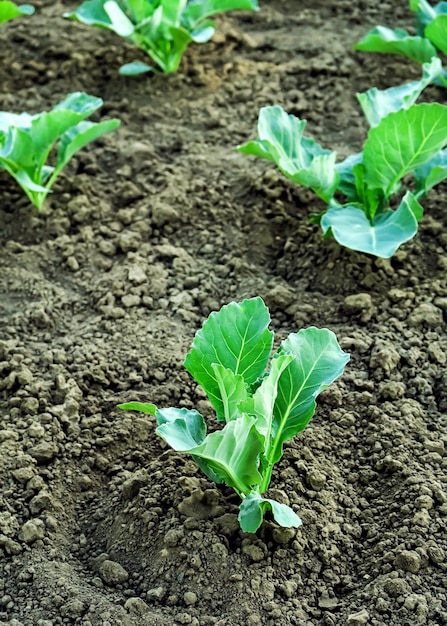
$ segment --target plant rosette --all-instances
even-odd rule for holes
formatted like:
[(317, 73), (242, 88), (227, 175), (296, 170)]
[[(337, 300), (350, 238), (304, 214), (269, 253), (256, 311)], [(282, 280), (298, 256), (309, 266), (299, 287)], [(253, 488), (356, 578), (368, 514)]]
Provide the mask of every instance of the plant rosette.
[(350, 356), (342, 351), (333, 332), (329, 330), (312, 327), (290, 334), (270, 360), (274, 335), (268, 328), (270, 321), (269, 311), (260, 297), (256, 297), (239, 303), (233, 302), (212, 313), (195, 336), (192, 346), (183, 365), (206, 393), (223, 428), (207, 434), (204, 417), (196, 409), (176, 408), (158, 408), (153, 404), (132, 402), (120, 405), (120, 409), (140, 411), (155, 417), (158, 426), (156, 431), (174, 450), (191, 455), (205, 475), (216, 483), (223, 483), (234, 489), (241, 499), (239, 518), (242, 531), (254, 532), (260, 527), (265, 512), (270, 510), (277, 524), (287, 527), (299, 527), (301, 519), (289, 506), (264, 496), (269, 487), (274, 466), (282, 458), (283, 444), (305, 428), (314, 414), (317, 395), (341, 375)]

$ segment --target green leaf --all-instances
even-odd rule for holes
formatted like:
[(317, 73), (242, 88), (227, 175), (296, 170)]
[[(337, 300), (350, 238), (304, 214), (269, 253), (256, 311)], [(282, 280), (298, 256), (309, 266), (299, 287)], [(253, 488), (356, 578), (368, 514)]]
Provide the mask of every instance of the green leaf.
[(90, 25), (114, 31), (114, 27), (110, 18), (104, 8), (105, 0), (87, 0), (80, 5), (75, 11), (63, 13), (63, 17), (77, 21), (86, 25)]
[(437, 57), (433, 57), (429, 63), (424, 63), (422, 79), (384, 90), (380, 90), (373, 88), (364, 93), (357, 94), (357, 98), (370, 126), (374, 127), (385, 117), (390, 113), (397, 111), (404, 108), (407, 109), (414, 104), (421, 93), (442, 71), (442, 67), (441, 60)]
[(154, 12), (154, 4), (152, 1), (142, 0), (125, 0), (125, 4), (128, 8), (130, 14), (135, 24), (138, 24), (144, 20), (151, 17)]
[[(195, 411), (169, 409), (157, 411), (157, 422), (160, 424), (156, 432), (176, 450), (188, 453), (204, 462), (206, 468), (210, 468), (214, 474), (220, 478), (219, 482), (224, 482), (239, 494), (249, 493), (252, 485), (259, 484), (261, 477), (258, 471), (258, 458), (263, 446), (263, 438), (256, 430), (254, 418), (245, 415), (235, 420), (228, 422), (222, 430), (208, 434), (200, 445), (190, 445), (201, 436), (205, 428), (202, 417)], [(166, 416), (165, 411), (176, 411), (183, 416), (170, 418)]]
[(390, 53), (404, 56), (421, 64), (428, 62), (437, 55), (436, 48), (432, 45), (428, 39), (418, 36), (410, 36), (404, 29), (392, 29), (381, 26), (377, 26), (370, 31), (361, 41), (354, 45), (354, 50), (383, 53)]
[(30, 15), (34, 13), (35, 8), (31, 5), (26, 4), (22, 5), (18, 5), (14, 2), (5, 0), (6, 1), (0, 1), (0, 24), (4, 23), (22, 15)]
[(248, 10), (259, 11), (259, 5), (257, 0), (190, 0), (187, 5), (183, 17), (191, 28), (195, 28), (197, 24), (208, 17), (216, 14), (234, 10)]
[(72, 128), (68, 129), (62, 136), (59, 143), (56, 169), (58, 174), (62, 170), (75, 153), (93, 141), (119, 127), (121, 121), (117, 119), (111, 119), (99, 123), (95, 123), (83, 121)]
[(124, 37), (130, 37), (134, 31), (134, 25), (123, 11), (115, 0), (107, 0), (104, 4), (104, 10), (107, 14), (112, 25), (112, 28), (117, 35)]
[(138, 411), (148, 415), (155, 416), (157, 408), (154, 404), (137, 402), (133, 401), (135, 402), (131, 402), (118, 405), (118, 409), (119, 408), (123, 410), (134, 411)]
[(162, 9), (162, 17), (161, 19), (164, 24), (177, 27), (180, 26), (182, 13), (184, 12), (187, 4), (187, 0), (169, 0), (161, 3)]
[(256, 491), (252, 491), (241, 503), (238, 517), (241, 528), (244, 532), (254, 533), (261, 526), (265, 512), (271, 510), (275, 520), (281, 527), (292, 527), (296, 528), (300, 526), (302, 522), (296, 513), (288, 506), (271, 499), (262, 498)]
[(294, 354), (294, 359), (283, 371), (277, 384), (278, 392), (274, 407), (273, 423), (270, 449), (267, 455), (269, 462), (276, 463), (281, 457), (283, 443), (293, 437), (307, 425), (314, 413), (316, 405), (315, 400), (319, 393), (341, 375), (350, 356), (342, 351), (333, 332), (327, 329), (320, 329), (311, 327), (292, 334), (281, 344), (280, 354)]
[(156, 433), (166, 440), (173, 449), (183, 452), (187, 452), (199, 445), (204, 441), (206, 433), (206, 426), (202, 415), (195, 410), (172, 408), (156, 409), (156, 418), (158, 426)]
[(274, 407), (278, 392), (278, 384), (280, 377), (285, 369), (294, 360), (294, 355), (290, 354), (275, 354), (272, 360), (271, 367), (268, 376), (265, 377), (253, 396), (241, 404), (240, 409), (245, 412), (256, 417), (256, 427), (259, 433), (264, 436), (265, 444), (265, 448), (264, 453), (267, 454), (270, 447), (273, 427), (273, 417)]
[(336, 153), (322, 148), (314, 139), (302, 137), (307, 122), (288, 114), (279, 106), (271, 106), (260, 109), (258, 128), (258, 139), (254, 142), (250, 142), (238, 147), (239, 152), (265, 158), (276, 163), (283, 174), (296, 183), (310, 188), (325, 201), (329, 201), (336, 189), (338, 182), (338, 176), (335, 166)]
[(224, 409), (224, 418), (226, 422), (237, 418), (241, 416), (241, 412), (239, 409), (239, 404), (247, 399), (248, 395), (247, 386), (243, 376), (235, 374), (229, 369), (215, 363), (212, 366), (218, 385)]
[(425, 35), (440, 51), (447, 55), (447, 15), (439, 15), (428, 24), (425, 29)]
[(355, 166), (362, 163), (363, 153), (356, 153), (347, 157), (343, 161), (336, 164), (335, 166), (339, 176), (338, 190), (344, 194), (350, 201), (354, 201), (358, 199), (356, 188), (356, 179), (354, 171)]
[(132, 76), (139, 75), (144, 73), (153, 72), (157, 71), (151, 66), (145, 63), (136, 61), (134, 62), (122, 65), (119, 70), (119, 74), (125, 76)]
[(66, 111), (71, 111), (80, 115), (79, 121), (91, 115), (103, 105), (103, 100), (98, 97), (90, 95), (84, 92), (74, 92), (67, 95), (64, 99), (57, 103), (53, 109), (57, 111), (61, 110)]
[(272, 346), (273, 333), (267, 329), (270, 321), (269, 311), (260, 297), (245, 300), (240, 303), (233, 302), (225, 306), (218, 312), (213, 312), (204, 323), (202, 329), (197, 332), (191, 349), (184, 362), (185, 368), (204, 389), (216, 411), (219, 420), (225, 420), (225, 412), (218, 381), (212, 364), (219, 364), (231, 370), (234, 374), (241, 375), (247, 385), (254, 383), (263, 373), (266, 367)]
[(419, 168), (414, 171), (414, 175), (416, 186), (416, 190), (418, 197), (424, 195), (432, 188), (447, 178), (447, 150), (443, 150), (438, 153), (429, 161)]
[(445, 13), (447, 9), (447, 2), (438, 2), (436, 6), (432, 7), (427, 0), (410, 0), (409, 5), (410, 10), (416, 12), (416, 35), (424, 36), (425, 27), (439, 14)]
[(337, 241), (342, 245), (348, 248), (383, 258), (390, 258), (402, 244), (414, 237), (418, 229), (418, 222), (422, 217), (422, 208), (415, 197), (411, 192), (407, 192), (396, 211), (390, 210), (376, 215), (372, 222), (368, 219), (363, 210), (355, 206), (331, 207), (322, 217), (321, 224), (324, 234), (330, 230)]
[(190, 35), (192, 40), (196, 43), (205, 43), (209, 41), (213, 36), (215, 31), (214, 22), (209, 20), (201, 23), (200, 22), (200, 26), (190, 31)]
[(365, 168), (365, 182), (370, 189), (376, 188), (381, 189), (387, 198), (395, 192), (398, 184), (402, 177), (420, 167), (436, 155), (447, 143), (447, 107), (437, 103), (412, 105), (409, 109), (392, 113), (382, 119), (378, 125), (370, 130), (363, 151), (363, 161)]

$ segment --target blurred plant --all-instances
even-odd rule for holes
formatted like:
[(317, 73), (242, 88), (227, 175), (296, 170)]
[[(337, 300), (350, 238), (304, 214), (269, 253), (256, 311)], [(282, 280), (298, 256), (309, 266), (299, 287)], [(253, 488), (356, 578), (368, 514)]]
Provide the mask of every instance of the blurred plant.
[[(76, 92), (69, 95), (55, 106), (52, 111), (39, 113), (35, 115), (0, 112), (0, 167), (8, 171), (22, 188), (30, 200), (38, 209), (42, 208), (43, 203), (58, 175), (76, 152), (92, 141), (117, 128), (121, 122), (116, 118), (97, 123), (83, 121), (101, 107), (103, 100), (81, 92)], [(55, 166), (47, 165), (47, 160), (56, 142), (58, 143), (56, 162)]]
[(24, 15), (29, 15), (33, 14), (35, 10), (33, 6), (28, 4), (18, 5), (14, 2), (8, 0), (2, 1), (0, 3), (0, 24), (21, 16)]
[(132, 42), (142, 49), (158, 66), (155, 68), (139, 61), (121, 66), (120, 73), (124, 75), (134, 75), (152, 71), (160, 71), (169, 73), (177, 71), (184, 52), (191, 42), (202, 43), (209, 41), (215, 32), (214, 23), (208, 18), (215, 14), (238, 9), (259, 10), (258, 0), (86, 0), (75, 11), (63, 14), (65, 17), (78, 21), (84, 24), (96, 26), (110, 30)]

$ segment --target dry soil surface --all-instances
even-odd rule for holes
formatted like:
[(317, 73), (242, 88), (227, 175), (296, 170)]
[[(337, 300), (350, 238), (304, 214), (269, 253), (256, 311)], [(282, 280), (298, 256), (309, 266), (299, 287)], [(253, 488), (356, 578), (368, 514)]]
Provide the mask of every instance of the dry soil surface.
[[(35, 0), (36, 14), (1, 27), (0, 109), (18, 112), (47, 110), (71, 91), (82, 90), (105, 99), (101, 118), (118, 116), (122, 128), (82, 150), (62, 174), (42, 213), (37, 213), (5, 172), (0, 175), (0, 624), (7, 626), (180, 626), (315, 626), (409, 626), (446, 624), (447, 426), (446, 324), (447, 286), (446, 185), (440, 185), (425, 201), (426, 214), (417, 237), (386, 262), (341, 248), (308, 222), (308, 214), (322, 208), (312, 195), (286, 181), (273, 165), (236, 153), (235, 146), (255, 136), (259, 107), (276, 103), (307, 120), (310, 133), (343, 156), (359, 149), (367, 132), (354, 92), (393, 85), (418, 76), (420, 70), (404, 59), (352, 52), (352, 44), (376, 23), (411, 27), (407, 3), (369, 0), (261, 0), (261, 13), (231, 13), (218, 19), (216, 36), (209, 44), (189, 48), (177, 75), (125, 79), (117, 74), (119, 66), (144, 55), (110, 33), (68, 22), (60, 16), (75, 4)], [(208, 481), (191, 460), (169, 450), (155, 434), (152, 419), (118, 410), (116, 404), (136, 399), (166, 406), (196, 407), (212, 420), (210, 406), (181, 364), (204, 318), (228, 301), (261, 295), (269, 306), (278, 340), (308, 324), (332, 329), (352, 358), (344, 376), (322, 396), (314, 421), (287, 448), (274, 474), (271, 494), (299, 512), (304, 525), (297, 530), (281, 530), (267, 520), (255, 536), (241, 533), (237, 521), (237, 499), (227, 490)], [(444, 102), (446, 92), (432, 89), (426, 97)]]

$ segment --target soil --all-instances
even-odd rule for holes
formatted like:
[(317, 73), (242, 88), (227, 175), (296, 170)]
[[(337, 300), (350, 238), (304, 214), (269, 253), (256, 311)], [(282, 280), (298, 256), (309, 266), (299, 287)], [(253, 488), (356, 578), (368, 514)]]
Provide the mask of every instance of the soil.
[[(1, 27), (0, 109), (18, 112), (49, 109), (69, 92), (80, 90), (104, 98), (101, 118), (120, 117), (121, 128), (81, 150), (62, 174), (43, 211), (37, 213), (5, 172), (0, 173), (0, 471), (0, 624), (7, 626), (167, 626), (343, 625), (406, 626), (447, 624), (447, 370), (447, 252), (445, 183), (430, 193), (418, 236), (386, 261), (342, 249), (306, 220), (320, 206), (312, 195), (286, 181), (273, 165), (235, 152), (236, 145), (256, 136), (258, 108), (276, 103), (308, 121), (308, 129), (322, 144), (344, 155), (360, 149), (367, 130), (354, 92), (390, 86), (418, 77), (420, 69), (404, 59), (352, 52), (352, 44), (377, 23), (409, 28), (413, 21), (405, 3), (343, 0), (263, 0), (261, 13), (232, 13), (219, 18), (213, 42), (188, 49), (178, 75), (124, 78), (116, 72), (122, 63), (145, 57), (113, 34), (61, 19), (76, 3), (35, 0), (36, 14)], [(332, 329), (352, 358), (343, 377), (321, 396), (316, 415), (306, 430), (288, 444), (274, 474), (271, 495), (291, 505), (304, 520), (299, 530), (280, 529), (267, 520), (256, 535), (243, 534), (237, 524), (237, 499), (230, 491), (209, 482), (190, 459), (169, 450), (155, 434), (151, 418), (119, 411), (117, 404), (135, 399), (162, 406), (196, 407), (212, 420), (210, 405), (181, 365), (194, 335), (208, 314), (230, 301), (260, 294), (269, 306), (278, 340), (308, 324)], [(425, 97), (445, 101), (445, 91), (432, 89)]]

